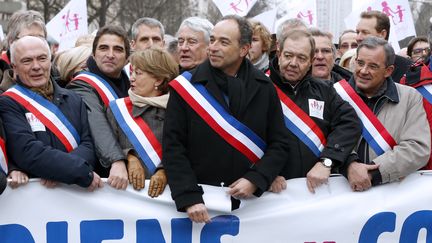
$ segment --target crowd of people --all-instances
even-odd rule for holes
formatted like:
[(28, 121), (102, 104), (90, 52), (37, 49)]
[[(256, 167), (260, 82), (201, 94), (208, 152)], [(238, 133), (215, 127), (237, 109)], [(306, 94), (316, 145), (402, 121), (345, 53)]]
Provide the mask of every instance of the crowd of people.
[(40, 178), (43, 185), (52, 189), (59, 183), (76, 184), (91, 191), (103, 186), (102, 177), (113, 188), (124, 190), (130, 183), (136, 191), (144, 189), (146, 179), (150, 180), (148, 196), (158, 197), (168, 184), (178, 211), (186, 212), (193, 222), (210, 222), (200, 184), (228, 187), (233, 209), (238, 208), (241, 199), (261, 196), (264, 192), (277, 193), (286, 188), (287, 179), (305, 177), (307, 189), (312, 193), (327, 182), (331, 173), (340, 173), (346, 177), (353, 191), (364, 191), (374, 186), (397, 181), (420, 169), (431, 169), (432, 91), (432, 67), (430, 63), (431, 37), (415, 37), (409, 43), (405, 57), (396, 54), (387, 40), (390, 32), (389, 17), (378, 11), (363, 12), (355, 30), (344, 30), (336, 47), (332, 42), (333, 34), (316, 28), (308, 28), (300, 19), (289, 19), (283, 22), (274, 35), (261, 23), (233, 15), (226, 16), (213, 25), (209, 20), (197, 17), (185, 18), (174, 37), (165, 34), (164, 26), (155, 18), (140, 18), (132, 26), (130, 39), (125, 29), (111, 24), (100, 28), (95, 35), (81, 36), (73, 48), (55, 53), (48, 42), (45, 23), (40, 13), (31, 10), (17, 12), (9, 19), (6, 48), (0, 58), (0, 74), (1, 162), (3, 185), (7, 176), (12, 188), (25, 185), (30, 178)]

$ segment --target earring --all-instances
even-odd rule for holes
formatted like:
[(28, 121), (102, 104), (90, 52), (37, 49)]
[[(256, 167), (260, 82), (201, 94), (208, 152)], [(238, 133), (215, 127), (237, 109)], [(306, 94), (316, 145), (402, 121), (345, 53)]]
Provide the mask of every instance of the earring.
[(157, 90), (158, 90), (158, 86), (154, 86), (154, 89)]

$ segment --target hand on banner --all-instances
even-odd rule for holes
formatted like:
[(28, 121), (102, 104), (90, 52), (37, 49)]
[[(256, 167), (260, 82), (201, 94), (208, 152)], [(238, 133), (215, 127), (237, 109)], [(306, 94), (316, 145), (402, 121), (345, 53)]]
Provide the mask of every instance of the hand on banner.
[(9, 175), (8, 178), (12, 180), (9, 182), (9, 186), (14, 189), (22, 185), (24, 185), (28, 183), (29, 179), (27, 175), (23, 172), (17, 170), (13, 170)]
[(200, 204), (195, 204), (191, 206), (190, 206), (186, 209), (188, 216), (190, 219), (192, 221), (196, 223), (207, 223), (211, 222), (210, 217), (207, 210), (206, 206), (202, 203), (198, 203)]
[(269, 189), (270, 192), (278, 193), (286, 189), (287, 183), (286, 184), (286, 179), (282, 176), (277, 176), (273, 182), (272, 183)]
[(128, 175), (127, 171), (126, 166), (123, 160), (119, 160), (112, 163), (108, 179), (108, 184), (113, 187), (117, 189), (121, 189), (124, 190), (127, 188), (128, 182)]
[(140, 190), (144, 188), (145, 186), (145, 170), (141, 163), (137, 157), (131, 154), (128, 154), (127, 158), (128, 162), (128, 173), (129, 183), (132, 184), (135, 190)]
[(371, 181), (371, 176), (369, 173), (370, 170), (374, 170), (379, 168), (379, 164), (366, 164), (353, 161), (349, 166), (348, 169), (348, 179), (351, 187), (353, 191), (363, 191), (367, 190), (372, 186)]
[(48, 188), (55, 188), (57, 186), (57, 182), (52, 180), (45, 179), (41, 179), (41, 181), (40, 181), (42, 185)]
[(237, 199), (246, 198), (251, 197), (254, 192), (256, 191), (257, 187), (252, 183), (248, 180), (244, 178), (240, 178), (234, 182), (229, 186), (230, 188), (227, 193), (233, 197)]
[(331, 171), (331, 169), (324, 166), (321, 162), (317, 162), (311, 170), (307, 173), (306, 178), (308, 190), (312, 193), (316, 193), (314, 189), (318, 187), (323, 184), (327, 184)]
[(151, 198), (156, 197), (163, 193), (164, 190), (167, 184), (167, 179), (166, 174), (164, 169), (160, 169), (156, 171), (156, 173), (152, 176), (151, 176), (148, 194)]
[(89, 185), (87, 189), (91, 192), (98, 188), (102, 188), (103, 186), (103, 182), (100, 177), (97, 173), (93, 172), (93, 179), (91, 184)]

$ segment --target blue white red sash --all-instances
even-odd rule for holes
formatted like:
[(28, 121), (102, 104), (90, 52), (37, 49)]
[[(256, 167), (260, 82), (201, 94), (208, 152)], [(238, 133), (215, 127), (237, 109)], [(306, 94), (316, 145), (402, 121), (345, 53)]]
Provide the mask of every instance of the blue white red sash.
[(7, 175), (8, 173), (8, 168), (7, 159), (5, 143), (3, 139), (1, 137), (0, 139), (0, 167), (3, 172)]
[(16, 85), (6, 91), (3, 95), (10, 97), (30, 112), (46, 126), (63, 144), (68, 152), (70, 152), (76, 148), (77, 148), (80, 142), (80, 135), (58, 107), (38, 94), (26, 88), (19, 85)]
[(350, 103), (355, 110), (357, 114), (362, 122), (363, 126), (362, 131), (362, 135), (378, 156), (391, 149), (397, 144), (394, 139), (375, 115), (363, 101), (354, 90), (347, 81), (343, 80), (334, 84), (334, 88), (341, 97), (341, 98)]
[(432, 84), (425, 84), (427, 85), (420, 86), (416, 88), (428, 102), (432, 104)]
[(326, 144), (326, 139), (322, 131), (318, 125), (311, 119), (309, 115), (305, 112), (298, 106), (286, 95), (283, 92), (280, 88), (274, 85), (280, 100), (284, 117), (286, 127), (293, 133), (318, 157), (319, 157)]
[(190, 83), (191, 73), (185, 72), (169, 83), (170, 86), (175, 89), (178, 93), (202, 119), (219, 135), (232, 146), (248, 158), (252, 163), (256, 163), (264, 154), (266, 147), (266, 145), (264, 141), (250, 129), (240, 122), (227, 112), (224, 108), (207, 90), (203, 85), (198, 83), (194, 84)]
[(133, 106), (128, 96), (127, 98), (118, 99), (110, 102), (110, 106), (119, 126), (123, 131), (128, 138), (131, 143), (134, 147), (141, 159), (149, 170), (153, 174), (159, 164), (160, 164), (162, 156), (162, 147), (160, 143), (155, 136), (147, 124), (141, 117), (133, 117), (132, 112), (132, 108)]
[(101, 98), (106, 108), (107, 107), (108, 107), (110, 102), (119, 98), (113, 89), (104, 79), (97, 75), (93, 73), (82, 71), (72, 80), (81, 80), (91, 85), (97, 92)]

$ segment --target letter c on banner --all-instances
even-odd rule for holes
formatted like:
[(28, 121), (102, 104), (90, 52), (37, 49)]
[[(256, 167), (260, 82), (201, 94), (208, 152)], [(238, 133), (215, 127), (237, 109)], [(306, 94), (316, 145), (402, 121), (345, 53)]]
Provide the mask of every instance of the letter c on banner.
[(18, 242), (23, 243), (35, 243), (33, 236), (27, 228), (19, 224), (10, 224), (6, 225), (1, 225), (0, 228), (0, 242), (3, 243), (14, 243)]
[(420, 229), (425, 228), (427, 231), (426, 242), (432, 242), (432, 211), (428, 210), (424, 210), (422, 211), (418, 211), (410, 215), (405, 221), (402, 227), (400, 239), (400, 243), (408, 243), (417, 242)]
[(363, 227), (361, 231), (358, 243), (376, 243), (380, 235), (384, 232), (392, 232), (395, 230), (396, 214), (392, 212), (383, 212), (376, 214), (369, 219)]
[(203, 228), (201, 232), (200, 243), (219, 243), (221, 236), (226, 234), (234, 236), (239, 233), (239, 228), (240, 222), (239, 218), (233, 215), (220, 215), (222, 216), (217, 216), (211, 219), (211, 223), (206, 224)]

